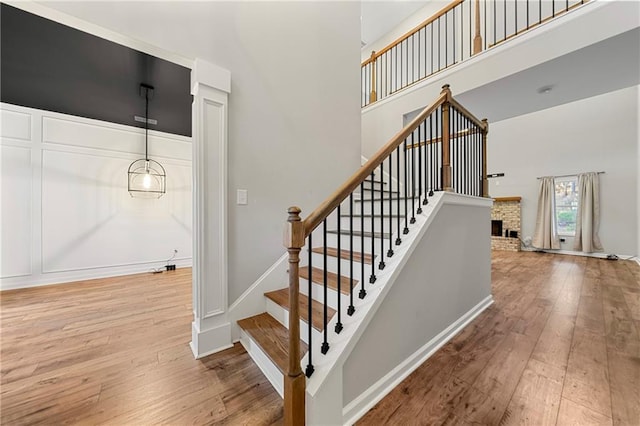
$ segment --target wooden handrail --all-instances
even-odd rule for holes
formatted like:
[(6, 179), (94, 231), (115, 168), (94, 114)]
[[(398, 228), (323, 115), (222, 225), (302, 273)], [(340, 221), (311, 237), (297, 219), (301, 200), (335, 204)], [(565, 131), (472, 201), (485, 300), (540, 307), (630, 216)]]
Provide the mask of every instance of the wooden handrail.
[(376, 152), (373, 157), (355, 173), (304, 220), (304, 235), (307, 236), (362, 182), (371, 175), (372, 172), (417, 128), (420, 123), (449, 98), (451, 97), (450, 91), (447, 85), (435, 102), (425, 108), (412, 122), (399, 132), (385, 145)]
[[(340, 216), (339, 206), (360, 185), (398, 149), (438, 108), (442, 107), (440, 120), (442, 132), (442, 190), (453, 191), (449, 148), (451, 135), (449, 130), (449, 115), (454, 107), (455, 113), (464, 116), (479, 127), (474, 132), (481, 132), (483, 137), (483, 150), (481, 159), (483, 170), (482, 192), (470, 194), (487, 196), (486, 161), (486, 135), (488, 127), (486, 120), (480, 121), (453, 99), (449, 85), (444, 85), (440, 94), (436, 100), (425, 108), (405, 127), (401, 130), (368, 161), (304, 220), (300, 216), (301, 210), (297, 207), (289, 207), (288, 218), (284, 234), (284, 244), (288, 251), (289, 259), (289, 315), (288, 344), (289, 356), (287, 370), (284, 376), (284, 423), (288, 426), (305, 425), (305, 387), (306, 379), (300, 364), (300, 296), (300, 253), (307, 237), (331, 214), (337, 209)], [(329, 347), (325, 334), (322, 352), (324, 354)], [(313, 374), (313, 367), (311, 363), (307, 366), (307, 375)], [(371, 258), (375, 259), (374, 243), (372, 238)], [(325, 308), (324, 319), (325, 333), (327, 325), (327, 314)], [(471, 130), (467, 129), (456, 134), (472, 134)], [(310, 274), (307, 278), (311, 284), (311, 263), (308, 264)], [(376, 282), (373, 273), (368, 282)], [(325, 303), (327, 286), (325, 269)], [(338, 302), (338, 321), (340, 321), (340, 306)], [(338, 294), (340, 291), (340, 278), (338, 278)], [(382, 213), (381, 227), (384, 221), (384, 213)], [(372, 221), (371, 233), (375, 235)], [(326, 225), (325, 228), (325, 251), (326, 249)], [(365, 294), (363, 284), (361, 294)], [(384, 267), (381, 261), (380, 270)], [(338, 277), (341, 272), (338, 266)], [(365, 214), (360, 215), (362, 221)], [(335, 333), (339, 333), (337, 325)], [(309, 351), (313, 351), (310, 344)], [(399, 163), (399, 153), (397, 159)]]
[[(415, 149), (423, 146), (442, 142), (442, 137), (438, 137), (432, 139), (421, 141), (407, 146), (407, 149)], [(450, 139), (458, 138), (464, 136), (476, 134), (480, 131), (477, 130), (466, 129), (450, 135)]]
[(476, 117), (467, 109), (463, 106), (456, 100), (452, 97), (450, 97), (449, 102), (453, 106), (464, 115), (483, 130), (486, 130), (487, 124), (485, 120), (481, 120)]
[(454, 1), (437, 12), (432, 16), (424, 21), (420, 24), (408, 32), (398, 38), (379, 51), (363, 62), (362, 62), (361, 66), (364, 66), (376, 60), (380, 56), (391, 49), (395, 46), (419, 31), (445, 14), (458, 5), (466, 0), (454, 0)]

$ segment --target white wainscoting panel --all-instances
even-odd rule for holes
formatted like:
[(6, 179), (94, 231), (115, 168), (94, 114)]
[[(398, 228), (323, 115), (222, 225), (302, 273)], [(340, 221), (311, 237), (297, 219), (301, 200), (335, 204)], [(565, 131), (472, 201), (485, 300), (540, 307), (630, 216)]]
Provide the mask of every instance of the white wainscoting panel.
[[(144, 136), (144, 129), (124, 126), (111, 123), (101, 122), (97, 120), (82, 119), (86, 122), (80, 122), (74, 117), (73, 119), (44, 116), (43, 121), (43, 142), (127, 153), (134, 153), (140, 156), (144, 156), (145, 141)], [(179, 159), (189, 161), (191, 160), (191, 145), (187, 138), (156, 132), (150, 129), (149, 134), (149, 155), (154, 158), (158, 157)]]
[(132, 199), (127, 190), (127, 168), (133, 160), (144, 157), (144, 129), (132, 127), (6, 104), (0, 104), (2, 123), (2, 240), (0, 290), (149, 271), (153, 268), (162, 268), (177, 249), (176, 262), (178, 266), (191, 266), (193, 245), (191, 138), (150, 131), (149, 147), (150, 157), (160, 161), (167, 173), (167, 193), (159, 199)]
[(4, 145), (0, 147), (1, 169), (2, 173), (1, 184), (1, 238), (2, 256), (0, 270), (0, 278), (26, 276), (31, 274), (31, 238), (32, 232), (31, 221), (32, 215), (31, 190), (32, 186), (31, 167), (31, 149), (27, 147), (21, 147)]
[(28, 141), (31, 141), (31, 115), (29, 114), (15, 111), (3, 110), (0, 111), (0, 135), (4, 138), (10, 138)]

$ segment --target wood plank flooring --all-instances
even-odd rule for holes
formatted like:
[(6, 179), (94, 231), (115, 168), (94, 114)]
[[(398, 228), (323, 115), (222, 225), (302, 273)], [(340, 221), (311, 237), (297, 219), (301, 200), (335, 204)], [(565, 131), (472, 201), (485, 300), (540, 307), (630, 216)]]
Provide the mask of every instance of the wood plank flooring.
[(640, 294), (640, 267), (634, 262), (534, 253), (492, 252), (492, 286), (495, 303), (408, 377), (359, 421), (357, 425), (465, 425), (472, 424), (495, 425), (527, 424), (534, 425), (640, 425), (640, 350), (638, 301)]
[[(5, 425), (49, 424), (177, 425), (196, 424), (268, 425), (282, 423), (282, 401), (241, 346), (195, 361), (188, 346), (191, 335), (191, 272), (185, 269), (156, 275), (144, 274), (0, 293), (0, 424)], [(375, 406), (358, 424), (368, 425), (513, 424), (551, 425), (579, 424), (640, 425), (640, 267), (636, 263), (546, 254), (494, 252), (492, 263), (494, 305), (489, 308)]]
[(0, 425), (45, 424), (49, 425), (80, 424), (146, 425), (153, 424), (277, 424), (282, 422), (282, 400), (239, 343), (229, 350), (198, 360), (194, 359), (188, 344), (191, 338), (192, 300), (190, 268), (159, 274), (143, 274), (21, 290), (3, 291), (0, 295), (1, 320), (0, 385)]

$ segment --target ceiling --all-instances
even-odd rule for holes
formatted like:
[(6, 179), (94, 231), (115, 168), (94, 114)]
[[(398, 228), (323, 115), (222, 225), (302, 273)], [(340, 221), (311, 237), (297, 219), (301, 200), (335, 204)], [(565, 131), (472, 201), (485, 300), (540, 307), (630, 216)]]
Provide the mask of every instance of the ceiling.
[(385, 34), (389, 32), (404, 20), (419, 9), (426, 5), (428, 1), (411, 1), (401, 0), (385, 1), (363, 0), (361, 3), (361, 36), (362, 46), (377, 40)]
[[(471, 111), (483, 111), (483, 118), (487, 118), (490, 122), (494, 122), (618, 90), (640, 84), (640, 28), (636, 28), (511, 75), (460, 94), (455, 97)], [(543, 87), (551, 87), (549, 93), (539, 93)]]

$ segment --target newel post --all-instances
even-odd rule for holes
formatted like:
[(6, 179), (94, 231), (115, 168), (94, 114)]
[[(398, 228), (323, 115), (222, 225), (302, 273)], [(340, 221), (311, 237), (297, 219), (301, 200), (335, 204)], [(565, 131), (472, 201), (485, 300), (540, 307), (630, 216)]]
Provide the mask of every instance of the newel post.
[(450, 161), (450, 133), (449, 124), (450, 106), (451, 92), (448, 84), (445, 84), (442, 89), (441, 94), (447, 94), (447, 97), (445, 101), (442, 105), (442, 185), (444, 191), (453, 192), (453, 188), (451, 186), (452, 171)]
[(488, 185), (487, 170), (487, 135), (489, 130), (488, 121), (486, 118), (482, 120), (484, 127), (482, 137), (482, 189), (483, 197), (489, 197)]
[(299, 296), (299, 254), (304, 244), (305, 239), (304, 230), (304, 225), (300, 217), (301, 208), (291, 206), (288, 210), (288, 218), (284, 234), (284, 244), (288, 251), (289, 257), (289, 304), (290, 308), (289, 319), (289, 359), (288, 368), (284, 378), (284, 423), (288, 426), (299, 426), (305, 424), (305, 377), (302, 371), (300, 361)]
[(370, 62), (371, 66), (371, 83), (370, 100), (369, 98), (370, 103), (376, 102), (377, 100), (377, 94), (375, 89), (376, 87), (376, 68), (375, 70), (376, 60), (375, 51), (372, 51), (371, 56)]
[(473, 53), (474, 55), (482, 51), (482, 41), (480, 25), (480, 0), (475, 0), (475, 36), (473, 42)]

